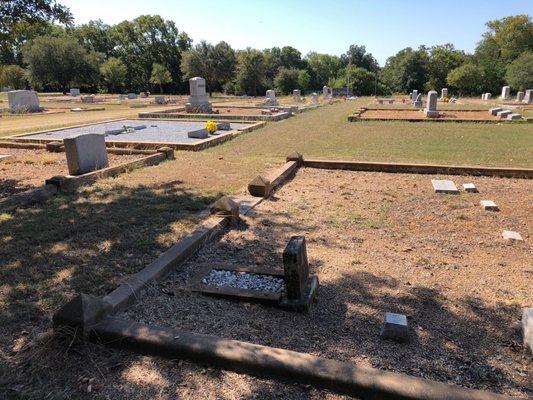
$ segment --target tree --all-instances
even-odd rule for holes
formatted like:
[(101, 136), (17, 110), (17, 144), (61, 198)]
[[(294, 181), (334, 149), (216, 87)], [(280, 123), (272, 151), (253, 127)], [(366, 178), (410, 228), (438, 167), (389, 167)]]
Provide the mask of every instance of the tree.
[(120, 59), (114, 57), (110, 57), (101, 65), (100, 69), (100, 73), (104, 81), (106, 82), (111, 93), (114, 93), (117, 87), (123, 86), (125, 82), (127, 72), (127, 68)]
[(264, 88), (266, 82), (265, 65), (265, 61), (263, 53), (254, 49), (248, 48), (245, 50), (237, 52), (237, 85), (241, 92), (254, 96), (258, 94), (260, 89)]
[(151, 83), (159, 86), (160, 93), (163, 93), (163, 84), (167, 84), (172, 82), (172, 77), (170, 73), (167, 68), (163, 65), (158, 63), (154, 63), (152, 67), (152, 72), (150, 80), (150, 84)]
[(61, 23), (68, 24), (72, 22), (72, 15), (67, 7), (65, 7), (53, 0), (3, 0), (0, 3), (0, 40), (4, 40), (9, 37), (15, 26), (20, 23), (36, 23), (44, 21), (58, 21)]
[(278, 72), (281, 65), (281, 49), (278, 47), (274, 47), (270, 49), (265, 49), (263, 52), (265, 63), (265, 73), (267, 81), (269, 85), (273, 85), (274, 79)]
[(100, 20), (96, 20), (76, 27), (71, 30), (73, 34), (78, 40), (81, 45), (89, 51), (95, 51), (104, 54), (106, 57), (110, 57), (114, 55), (114, 49), (117, 44), (115, 39), (111, 34), (111, 27)]
[(524, 90), (529, 89), (533, 87), (533, 52), (525, 52), (508, 66), (506, 74), (506, 80), (509, 85), (518, 90)]
[(460, 95), (473, 94), (477, 94), (481, 92), (483, 88), (484, 78), (482, 68), (471, 63), (467, 63), (451, 71), (448, 75), (447, 82), (450, 86), (458, 91)]
[(85, 49), (77, 42), (75, 38), (63, 36), (59, 37), (47, 36), (42, 36), (27, 44), (22, 48), (25, 63), (27, 63), (31, 81), (44, 87), (63, 91), (68, 89), (72, 85), (95, 84), (94, 80), (98, 75), (100, 56), (96, 53), (87, 53)]
[(421, 90), (426, 82), (427, 77), (428, 54), (425, 47), (421, 46), (417, 51), (409, 47), (400, 51), (395, 55), (387, 59), (385, 66), (381, 72), (381, 76), (385, 84), (394, 91), (403, 93), (407, 93), (413, 90)]
[(116, 44), (113, 52), (115, 56), (121, 59), (127, 69), (126, 84), (130, 89), (145, 90), (150, 84), (153, 63), (158, 63), (164, 65), (172, 75), (172, 83), (175, 89), (185, 89), (182, 77), (181, 66), (182, 53), (190, 48), (191, 40), (185, 33), (179, 32), (173, 21), (164, 20), (161, 16), (143, 15), (131, 21), (124, 21), (112, 27), (110, 31), (111, 38)]
[(309, 87), (310, 81), (310, 77), (309, 73), (305, 70), (300, 70), (298, 74), (298, 80), (297, 78), (298, 88), (303, 91), (307, 90)]
[(443, 45), (430, 47), (427, 72), (428, 78), (425, 87), (428, 90), (437, 90), (447, 86), (447, 77), (450, 71), (462, 65), (466, 60), (466, 54), (462, 51), (456, 50), (453, 44), (447, 44)]
[(321, 54), (314, 52), (310, 52), (306, 57), (311, 77), (311, 87), (316, 88), (320, 88), (328, 83), (330, 79), (336, 77), (342, 67), (342, 63), (340, 57), (326, 54)]
[(278, 91), (283, 94), (287, 94), (292, 93), (293, 90), (298, 87), (299, 70), (293, 68), (289, 69), (284, 67), (280, 68), (278, 73), (274, 80), (275, 86)]
[(301, 54), (298, 50), (293, 47), (289, 46), (285, 46), (281, 49), (280, 58), (280, 66), (289, 69), (299, 69), (305, 66), (301, 58)]
[(356, 67), (363, 68), (369, 71), (373, 72), (377, 72), (379, 69), (379, 65), (377, 61), (371, 53), (366, 53), (366, 47), (353, 44), (349, 48), (347, 52), (341, 56), (341, 60), (345, 66), (350, 64)]
[(27, 78), (26, 71), (18, 65), (8, 65), (0, 68), (0, 86), (8, 87), (17, 90), (25, 88)]

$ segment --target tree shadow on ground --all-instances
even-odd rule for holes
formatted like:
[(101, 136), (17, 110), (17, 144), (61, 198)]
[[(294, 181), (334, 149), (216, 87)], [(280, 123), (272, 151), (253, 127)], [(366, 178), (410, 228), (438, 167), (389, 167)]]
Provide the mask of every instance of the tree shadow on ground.
[(21, 184), (22, 180), (10, 179), (0, 179), (0, 200), (1, 200), (15, 194), (19, 193), (35, 188), (33, 185), (27, 184)]

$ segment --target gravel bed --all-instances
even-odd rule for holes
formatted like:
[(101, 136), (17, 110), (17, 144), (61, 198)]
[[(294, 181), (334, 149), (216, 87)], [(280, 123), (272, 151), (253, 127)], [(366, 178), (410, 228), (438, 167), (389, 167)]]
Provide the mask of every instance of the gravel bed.
[(280, 293), (283, 289), (283, 279), (274, 276), (259, 274), (213, 269), (207, 276), (203, 278), (202, 283), (213, 286), (220, 287), (229, 287), (267, 292)]

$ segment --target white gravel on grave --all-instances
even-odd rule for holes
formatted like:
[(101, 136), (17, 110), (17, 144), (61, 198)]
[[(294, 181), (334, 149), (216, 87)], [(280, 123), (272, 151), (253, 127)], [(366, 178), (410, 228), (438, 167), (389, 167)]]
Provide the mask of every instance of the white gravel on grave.
[(203, 278), (202, 283), (208, 285), (219, 287), (223, 287), (227, 286), (242, 289), (254, 290), (266, 292), (280, 293), (283, 289), (283, 278), (267, 275), (251, 273), (212, 269), (210, 273)]

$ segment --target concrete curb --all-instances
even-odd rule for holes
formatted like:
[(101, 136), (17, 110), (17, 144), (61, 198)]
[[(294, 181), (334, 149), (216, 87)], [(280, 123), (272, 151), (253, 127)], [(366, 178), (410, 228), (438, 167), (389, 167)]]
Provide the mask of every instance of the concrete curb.
[(182, 120), (184, 119), (201, 120), (210, 120), (233, 121), (243, 121), (247, 122), (254, 121), (263, 121), (274, 122), (286, 119), (293, 115), (289, 112), (284, 112), (273, 115), (236, 115), (214, 114), (179, 114), (157, 113), (150, 113), (140, 113), (138, 118), (157, 118), (162, 117), (162, 118)]
[(269, 196), (275, 188), (294, 175), (299, 167), (299, 161), (287, 161), (284, 165), (273, 171), (269, 172), (264, 175), (260, 175), (253, 179), (248, 185), (248, 191), (252, 196), (265, 198)]
[(157, 355), (173, 359), (186, 359), (199, 363), (214, 365), (221, 368), (263, 377), (270, 377), (309, 384), (363, 399), (455, 400), (502, 400), (510, 397), (493, 393), (469, 389), (397, 373), (362, 367), (352, 364), (283, 349), (270, 347), (234, 340), (166, 328), (153, 327), (145, 324), (107, 317), (94, 327), (89, 340), (107, 345), (131, 349), (141, 353)]
[(332, 169), (359, 171), (369, 171), (376, 172), (399, 173), (432, 174), (455, 175), (492, 176), (499, 177), (533, 179), (533, 169), (517, 168), (481, 167), (421, 164), (384, 163), (374, 162), (346, 161), (311, 159), (304, 159), (303, 166), (309, 168)]

